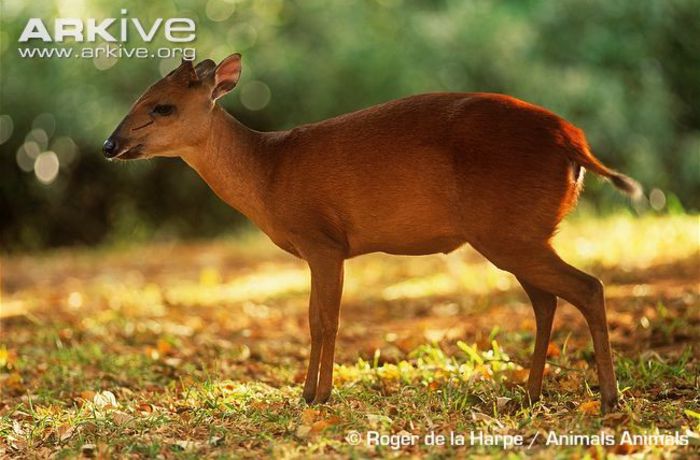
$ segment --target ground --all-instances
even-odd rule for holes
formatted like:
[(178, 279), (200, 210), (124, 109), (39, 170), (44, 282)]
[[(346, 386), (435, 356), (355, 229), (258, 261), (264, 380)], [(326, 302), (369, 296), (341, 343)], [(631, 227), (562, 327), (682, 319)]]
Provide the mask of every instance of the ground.
[[(373, 254), (348, 261), (337, 353), (334, 391), (331, 402), (311, 408), (300, 398), (309, 345), (307, 318), (308, 273), (304, 263), (283, 253), (254, 231), (211, 242), (127, 245), (3, 257), (1, 268), (0, 403), (0, 456), (215, 458), (227, 457), (466, 456), (602, 457), (629, 454), (640, 456), (690, 456), (698, 453), (700, 424), (700, 280), (699, 216), (574, 218), (564, 224), (554, 243), (565, 259), (604, 280), (621, 400), (619, 412), (600, 417), (593, 353), (585, 321), (574, 307), (562, 301), (557, 312), (542, 401), (530, 406), (523, 387), (534, 339), (534, 317), (526, 297), (510, 274), (501, 272), (468, 247), (447, 256), (407, 258)], [(614, 436), (616, 446), (547, 446), (549, 433)], [(688, 447), (656, 438), (643, 445), (619, 444), (624, 433), (687, 435)], [(487, 434), (523, 435), (525, 447), (483, 446)], [(370, 430), (386, 436), (383, 447), (367, 444)], [(430, 433), (446, 436), (444, 446), (431, 446)]]

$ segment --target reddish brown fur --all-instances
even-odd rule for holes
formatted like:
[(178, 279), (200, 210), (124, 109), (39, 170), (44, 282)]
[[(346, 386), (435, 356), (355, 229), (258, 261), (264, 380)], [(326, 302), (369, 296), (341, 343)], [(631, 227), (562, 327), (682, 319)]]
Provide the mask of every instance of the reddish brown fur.
[[(581, 185), (581, 166), (612, 179), (623, 188), (635, 182), (603, 166), (589, 151), (583, 132), (549, 111), (505, 95), (478, 93), (442, 93), (413, 96), (287, 131), (264, 134), (247, 129), (213, 102), (236, 84), (240, 70), (240, 57), (234, 54), (216, 68), (207, 60), (195, 70), (187, 63), (146, 92), (113, 134), (129, 157), (179, 155), (194, 168), (223, 200), (249, 217), (281, 248), (308, 261), (312, 276), (309, 316), (312, 346), (304, 396), (308, 401), (325, 402), (331, 393), (333, 358), (345, 259), (374, 251), (410, 255), (449, 252), (468, 242), (499, 267), (515, 274), (533, 303), (537, 321), (537, 336), (529, 384), (531, 399), (539, 398), (547, 346), (557, 297), (565, 298), (577, 306), (588, 320), (595, 345), (604, 411), (612, 408), (618, 395), (607, 334), (602, 286), (598, 280), (566, 264), (557, 257), (549, 243), (558, 223), (574, 207)], [(144, 111), (163, 101), (177, 105), (175, 117), (160, 117)], [(150, 118), (155, 126), (135, 130)]]

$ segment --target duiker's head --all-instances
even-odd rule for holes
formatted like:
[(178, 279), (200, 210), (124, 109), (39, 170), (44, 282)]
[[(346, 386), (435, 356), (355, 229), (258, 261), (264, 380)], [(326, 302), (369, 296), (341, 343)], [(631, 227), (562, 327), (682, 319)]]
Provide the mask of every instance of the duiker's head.
[(145, 92), (134, 104), (131, 109), (112, 134), (104, 143), (103, 150), (106, 159), (132, 159), (159, 156), (178, 156), (197, 144), (207, 134), (215, 101), (235, 87), (241, 74), (241, 54), (233, 54), (222, 61), (218, 66), (211, 60), (205, 60), (194, 66), (192, 61), (183, 61), (181, 65), (149, 88)]

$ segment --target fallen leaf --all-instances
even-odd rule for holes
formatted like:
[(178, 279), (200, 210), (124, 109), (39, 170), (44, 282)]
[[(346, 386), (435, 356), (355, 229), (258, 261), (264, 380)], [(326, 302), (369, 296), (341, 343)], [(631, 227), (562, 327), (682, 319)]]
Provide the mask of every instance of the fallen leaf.
[(505, 397), (497, 397), (496, 401), (496, 405), (499, 410), (503, 409), (510, 400), (511, 402), (511, 398)]
[(167, 340), (163, 339), (159, 339), (157, 343), (157, 350), (158, 352), (161, 357), (165, 356), (171, 353), (172, 349), (172, 345)]
[(84, 444), (81, 448), (81, 452), (84, 457), (88, 457), (90, 458), (94, 457), (96, 446), (95, 444), (90, 443), (88, 444)]
[(546, 356), (549, 358), (555, 358), (560, 356), (561, 352), (561, 351), (558, 345), (554, 342), (549, 342), (547, 349)]
[(4, 367), (8, 369), (12, 369), (17, 359), (17, 354), (15, 350), (11, 349), (8, 350), (4, 345), (0, 349), (0, 368)]
[(74, 426), (66, 425), (62, 425), (58, 427), (57, 432), (57, 436), (60, 442), (63, 442), (71, 438), (75, 431), (75, 427)]
[(173, 357), (169, 357), (169, 358), (164, 359), (164, 363), (168, 366), (175, 368), (179, 367), (182, 362), (182, 359)]
[(311, 431), (311, 426), (307, 425), (299, 425), (297, 428), (295, 433), (297, 437), (302, 438), (306, 438), (309, 434)]
[(195, 447), (195, 443), (193, 441), (183, 440), (178, 440), (173, 444), (182, 450), (186, 451), (189, 450), (193, 449)]
[(20, 422), (16, 420), (13, 420), (12, 424), (13, 426), (13, 431), (17, 434), (21, 436), (23, 436), (25, 433), (22, 427)]
[(115, 395), (110, 391), (105, 391), (96, 394), (93, 398), (93, 402), (97, 408), (103, 409), (107, 409), (116, 407), (117, 403)]
[(314, 422), (319, 415), (320, 415), (320, 411), (319, 410), (311, 409), (306, 409), (302, 411), (301, 420), (304, 425), (305, 424), (309, 425)]
[(222, 442), (224, 438), (220, 436), (211, 436), (209, 440), (209, 444), (213, 446), (219, 446)]
[(300, 384), (305, 382), (306, 376), (306, 371), (302, 370), (301, 370), (295, 374), (293, 378), (293, 382), (297, 384)]
[(130, 415), (124, 412), (120, 411), (115, 411), (112, 415), (112, 419), (115, 424), (119, 426), (125, 425), (127, 423), (134, 418)]
[(143, 415), (148, 415), (152, 413), (154, 409), (152, 404), (148, 403), (140, 403), (136, 408), (139, 413)]
[(577, 373), (572, 373), (567, 376), (563, 381), (561, 381), (559, 385), (561, 389), (568, 391), (578, 391), (581, 387), (582, 384), (580, 375)]
[(529, 369), (521, 368), (517, 369), (507, 370), (505, 373), (508, 379), (514, 382), (522, 384), (527, 382), (529, 378)]
[(28, 445), (27, 441), (21, 438), (19, 439), (8, 437), (9, 442), (10, 440), (10, 445), (13, 449), (21, 451), (27, 449)]
[(620, 444), (615, 446), (613, 450), (614, 454), (619, 455), (630, 455), (640, 450), (642, 446), (639, 446), (631, 444)]
[(90, 390), (86, 391), (82, 391), (80, 394), (80, 398), (81, 398), (87, 401), (93, 401), (94, 398), (96, 394), (94, 391), (88, 391)]
[(579, 412), (588, 415), (597, 415), (600, 411), (600, 401), (596, 400), (592, 400), (580, 404), (578, 408)]
[(473, 412), (472, 417), (474, 421), (482, 421), (487, 423), (487, 425), (491, 425), (493, 424), (499, 427), (503, 427), (503, 424), (498, 420), (492, 417), (482, 413), (477, 412)]
[(3, 388), (4, 388), (13, 392), (18, 393), (24, 392), (24, 388), (22, 376), (18, 372), (13, 372), (4, 380), (3, 384)]

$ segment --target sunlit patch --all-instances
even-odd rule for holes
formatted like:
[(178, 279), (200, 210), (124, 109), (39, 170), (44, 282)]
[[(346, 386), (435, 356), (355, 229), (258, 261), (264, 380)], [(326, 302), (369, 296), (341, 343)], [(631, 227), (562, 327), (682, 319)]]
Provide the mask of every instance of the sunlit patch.
[(475, 345), (468, 345), (463, 342), (458, 342), (458, 347), (464, 354), (460, 356), (449, 356), (440, 347), (433, 345), (422, 345), (410, 353), (410, 360), (403, 360), (395, 364), (390, 363), (379, 365), (360, 359), (353, 365), (335, 365), (335, 382), (340, 385), (346, 384), (370, 383), (379, 378), (386, 382), (401, 382), (405, 384), (423, 384), (434, 390), (450, 382), (456, 383), (461, 382), (471, 383), (483, 381), (493, 382), (510, 381), (521, 383), (522, 375), (528, 373), (521, 366), (510, 361), (508, 355), (503, 352), (497, 343), (493, 340), (491, 349), (482, 351)]
[(414, 278), (386, 287), (382, 293), (382, 298), (386, 300), (395, 300), (403, 298), (417, 298), (436, 295), (445, 295), (454, 292), (457, 288), (457, 283), (455, 279), (445, 274), (437, 274), (432, 276), (423, 278)]
[(384, 300), (413, 299), (436, 296), (447, 296), (466, 293), (475, 294), (482, 294), (491, 293), (495, 290), (504, 291), (514, 288), (515, 282), (514, 277), (510, 274), (500, 270), (491, 264), (481, 260), (478, 262), (461, 264), (458, 269), (453, 266), (451, 270), (446, 270), (445, 266), (441, 267), (443, 272), (422, 277), (415, 276), (382, 289), (381, 296)]
[(210, 304), (220, 302), (238, 302), (250, 300), (262, 300), (281, 296), (290, 293), (309, 290), (309, 275), (307, 269), (282, 269), (272, 267), (250, 275), (239, 277), (228, 283), (208, 285), (207, 289), (202, 289), (194, 285), (182, 284), (168, 288), (166, 294), (170, 302), (186, 304)]
[(79, 309), (83, 304), (83, 298), (81, 293), (76, 291), (72, 291), (69, 295), (67, 299), (67, 303), (70, 308), (75, 309)]
[(632, 219), (627, 216), (618, 215), (603, 219), (568, 219), (561, 224), (561, 230), (554, 239), (554, 246), (565, 261), (582, 268), (594, 264), (621, 269), (643, 268), (656, 264), (660, 264), (697, 255), (698, 239), (698, 224), (697, 217), (678, 215), (665, 216), (661, 218), (650, 216)]
[(595, 246), (592, 242), (587, 239), (583, 238), (575, 238), (575, 242), (577, 254), (583, 257), (589, 257), (593, 254), (595, 250)]
[[(0, 388), (12, 408), (0, 421), (14, 455), (52, 455), (47, 449), (69, 449), (78, 455), (87, 441), (96, 457), (101, 451), (91, 436), (109, 440), (112, 454), (123, 454), (147, 436), (163, 452), (191, 450), (184, 455), (207, 457), (235, 449), (244, 435), (254, 443), (250, 455), (276, 453), (281, 444), (290, 446), (277, 456), (347, 455), (340, 445), (346, 430), (450, 430), (456, 422), (461, 430), (545, 431), (552, 426), (599, 430), (601, 421), (593, 404), (586, 418), (578, 408), (586, 401), (597, 401), (597, 380), (590, 338), (583, 317), (572, 308), (562, 308), (547, 353), (544, 400), (530, 407), (527, 400), (528, 363), (534, 342), (535, 318), (515, 278), (493, 266), (467, 247), (447, 256), (404, 258), (375, 254), (349, 260), (331, 403), (310, 409), (300, 398), (308, 355), (308, 268), (304, 262), (284, 256), (260, 233), (215, 242), (58, 251), (45, 254), (3, 257), (3, 275), (7, 277), (0, 312), (7, 332), (0, 347)], [(686, 416), (694, 428), (698, 419), (695, 408), (697, 364), (692, 348), (698, 291), (690, 280), (697, 255), (697, 216), (583, 219), (566, 225), (555, 244), (566, 261), (604, 278), (622, 402), (621, 412), (604, 418), (605, 424), (622, 420), (620, 428), (642, 430)], [(420, 287), (398, 301), (383, 301), (385, 288), (404, 284)], [(577, 237), (591, 244), (585, 255), (576, 248)], [(273, 451), (269, 451), (269, 433), (280, 433)], [(378, 455), (376, 451), (357, 451), (358, 455)], [(660, 270), (638, 270), (641, 263)]]

